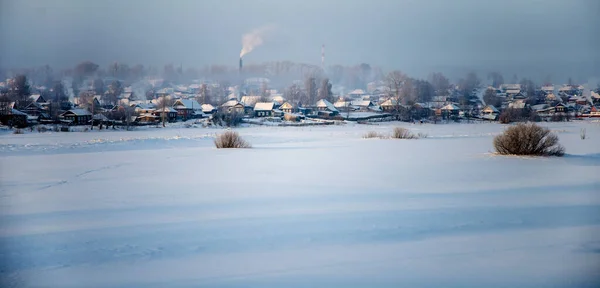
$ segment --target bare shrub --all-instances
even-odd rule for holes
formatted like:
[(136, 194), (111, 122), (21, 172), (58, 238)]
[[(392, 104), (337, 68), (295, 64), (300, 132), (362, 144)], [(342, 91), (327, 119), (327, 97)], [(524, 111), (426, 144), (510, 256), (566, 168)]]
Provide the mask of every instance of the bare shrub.
[(40, 133), (47, 132), (48, 130), (48, 128), (44, 126), (37, 126), (37, 131)]
[(60, 129), (58, 125), (54, 125), (52, 129), (53, 132), (60, 132)]
[(214, 141), (216, 148), (220, 149), (225, 148), (251, 148), (251, 146), (248, 142), (241, 138), (237, 132), (231, 131), (227, 131), (222, 134), (218, 135)]
[(376, 138), (380, 138), (381, 137), (377, 132), (373, 131), (370, 131), (368, 132), (364, 135), (363, 136), (364, 139)]
[(519, 117), (519, 113), (514, 109), (509, 108), (509, 109), (504, 110), (499, 116), (498, 118), (500, 123), (504, 124), (508, 124), (517, 121)]
[(428, 134), (420, 132), (417, 134), (417, 138), (427, 138), (428, 136)]
[(585, 128), (581, 128), (580, 133), (580, 138), (583, 140), (587, 139), (586, 138), (586, 130)]
[(21, 129), (15, 129), (13, 132), (13, 134), (24, 134), (23, 130)]
[(391, 138), (396, 139), (417, 139), (417, 136), (410, 132), (408, 129), (400, 127), (396, 127), (393, 131), (391, 137)]
[(284, 114), (284, 119), (285, 121), (294, 122), (298, 122), (298, 116), (291, 114), (286, 114), (288, 113)]
[(543, 156), (563, 156), (565, 151), (564, 147), (558, 144), (558, 136), (552, 133), (549, 129), (539, 126), (534, 123), (521, 123), (508, 128), (504, 133), (495, 137), (493, 144), (497, 153), (504, 155), (520, 155)]

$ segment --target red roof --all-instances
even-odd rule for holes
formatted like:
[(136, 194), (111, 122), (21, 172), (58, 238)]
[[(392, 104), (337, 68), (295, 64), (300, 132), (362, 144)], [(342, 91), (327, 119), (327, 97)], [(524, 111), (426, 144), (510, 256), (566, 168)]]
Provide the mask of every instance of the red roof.
[(597, 110), (595, 106), (592, 106), (591, 111), (592, 112), (597, 112)]

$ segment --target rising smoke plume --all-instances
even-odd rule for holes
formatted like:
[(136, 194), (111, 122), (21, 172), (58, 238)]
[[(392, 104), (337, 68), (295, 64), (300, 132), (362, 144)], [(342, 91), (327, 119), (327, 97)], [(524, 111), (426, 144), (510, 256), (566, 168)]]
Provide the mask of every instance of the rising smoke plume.
[(240, 58), (250, 52), (257, 47), (263, 44), (264, 41), (270, 32), (274, 30), (274, 25), (267, 25), (262, 27), (261, 27), (243, 35), (242, 40), (242, 49), (240, 54)]

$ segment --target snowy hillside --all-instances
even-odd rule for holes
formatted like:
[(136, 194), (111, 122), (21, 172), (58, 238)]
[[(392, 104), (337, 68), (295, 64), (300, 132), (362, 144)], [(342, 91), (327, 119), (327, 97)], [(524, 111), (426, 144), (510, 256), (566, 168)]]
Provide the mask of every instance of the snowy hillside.
[[(600, 123), (572, 122), (544, 124), (557, 133), (568, 154), (561, 158), (502, 157), (493, 155), (492, 138), (506, 127), (499, 124), (432, 124), (333, 125), (318, 127), (248, 127), (236, 129), (254, 148), (238, 150), (215, 150), (212, 140), (222, 130), (203, 128), (140, 129), (136, 131), (110, 131), (9, 134), (0, 134), (0, 287), (600, 287), (600, 251)], [(368, 130), (389, 134), (394, 126), (403, 126), (429, 136), (418, 140), (361, 139)], [(587, 140), (580, 140), (580, 128), (587, 130)]]

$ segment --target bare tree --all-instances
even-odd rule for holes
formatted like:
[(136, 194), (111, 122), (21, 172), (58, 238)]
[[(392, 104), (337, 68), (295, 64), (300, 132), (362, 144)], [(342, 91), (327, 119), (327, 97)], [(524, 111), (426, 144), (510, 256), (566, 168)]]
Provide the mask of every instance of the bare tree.
[(488, 105), (492, 105), (496, 107), (500, 107), (502, 102), (501, 98), (497, 97), (496, 91), (493, 89), (486, 89), (485, 94), (484, 92), (483, 98), (484, 102)]
[(261, 98), (268, 99), (269, 95), (270, 97), (270, 92), (268, 86), (269, 85), (265, 82), (263, 82), (262, 84), (261, 82), (260, 92)]
[(297, 85), (293, 84), (286, 89), (284, 93), (285, 98), (296, 107), (299, 105), (302, 98), (303, 97), (301, 88)]
[(433, 85), (429, 82), (425, 80), (416, 80), (412, 81), (414, 85), (415, 86), (413, 90), (415, 94), (412, 98), (416, 101), (422, 103), (430, 101), (434, 95), (435, 91)]
[(104, 82), (101, 78), (97, 78), (93, 80), (93, 88), (94, 92), (98, 95), (103, 95), (105, 91)]
[(415, 86), (414, 84), (415, 80), (407, 77), (403, 83), (403, 84), (400, 89), (400, 98), (402, 103), (405, 104), (413, 104), (415, 101)]
[(106, 96), (108, 97), (108, 102), (109, 102), (113, 105), (117, 105), (120, 95), (123, 93), (124, 89), (122, 85), (121, 81), (115, 80), (110, 85), (108, 91), (109, 92)]
[(466, 77), (466, 78), (460, 80), (459, 83), (459, 88), (463, 93), (464, 94), (469, 94), (475, 89), (480, 87), (481, 81), (478, 77), (476, 73), (472, 72), (469, 72)]
[(435, 91), (436, 95), (448, 95), (448, 90), (450, 87), (450, 83), (447, 77), (446, 77), (441, 73), (432, 73), (429, 77), (429, 82), (432, 84)]
[(522, 91), (526, 92), (528, 97), (531, 97), (535, 95), (536, 88), (535, 84), (532, 80), (525, 78), (524, 78), (520, 81), (521, 89)]
[(492, 80), (492, 86), (496, 88), (500, 87), (500, 85), (504, 84), (504, 79), (501, 73), (497, 72), (492, 72), (488, 74), (488, 79)]
[(386, 81), (389, 88), (389, 93), (390, 98), (395, 100), (399, 105), (401, 97), (400, 92), (401, 94), (401, 88), (408, 77), (403, 73), (397, 70), (388, 73), (387, 78), (386, 76)]
[(26, 75), (21, 74), (13, 78), (9, 86), (8, 93), (9, 99), (16, 102), (16, 107), (19, 109), (28, 105), (30, 101), (28, 98), (31, 94), (31, 90)]
[(162, 125), (164, 127), (166, 127), (166, 121), (167, 113), (167, 108), (172, 107), (175, 101), (174, 99), (173, 99), (169, 96), (162, 96), (158, 101), (158, 108), (159, 106), (161, 111)]
[(308, 99), (308, 104), (313, 106), (316, 102), (318, 87), (317, 89), (316, 79), (314, 75), (309, 75), (305, 80), (305, 88)]
[(130, 130), (133, 116), (135, 116), (135, 107), (128, 105), (124, 105), (124, 112), (125, 116), (126, 128), (128, 130)]
[(318, 92), (319, 94), (319, 99), (324, 99), (332, 103), (336, 102), (335, 101), (332, 90), (332, 84), (330, 83), (328, 78), (324, 78), (321, 83), (321, 86)]

